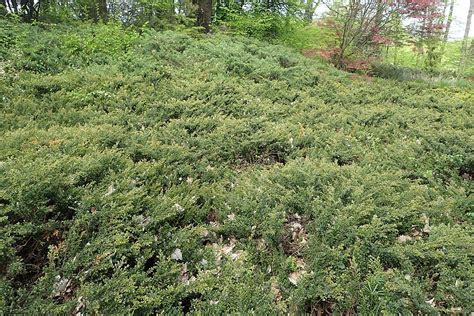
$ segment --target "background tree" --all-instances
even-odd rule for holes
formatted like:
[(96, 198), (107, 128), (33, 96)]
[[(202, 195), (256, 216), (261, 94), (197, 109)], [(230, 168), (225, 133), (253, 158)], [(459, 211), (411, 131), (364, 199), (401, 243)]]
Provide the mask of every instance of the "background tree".
[(357, 54), (362, 55), (366, 58), (376, 55), (380, 52), (379, 46), (388, 43), (390, 40), (388, 34), (391, 28), (389, 26), (396, 17), (397, 3), (378, 0), (350, 0), (346, 2), (335, 2), (330, 8), (331, 14), (337, 23), (335, 26), (338, 30), (338, 45), (337, 52), (334, 56), (334, 62), (337, 67), (344, 69), (347, 67), (347, 59)]
[(88, 18), (93, 21), (96, 22), (100, 20), (105, 21), (107, 21), (108, 17), (108, 12), (107, 1), (105, 0), (93, 0), (89, 2), (88, 11)]
[[(445, 27), (444, 31), (443, 40), (441, 51), (441, 59), (444, 57), (448, 40), (451, 25), (453, 18), (453, 13), (455, 0), (445, 0), (445, 7), (443, 11), (445, 18)], [(446, 13), (446, 9), (448, 9), (448, 12), (446, 16)], [(447, 8), (448, 6), (448, 1), (449, 3), (449, 9)]]
[(212, 12), (212, 0), (194, 0), (194, 4), (198, 5), (197, 6), (196, 19), (196, 25), (203, 28), (206, 33), (210, 32), (210, 27)]
[(426, 55), (426, 65), (428, 69), (433, 70), (440, 59), (441, 55), (441, 50), (440, 43), (441, 43), (444, 26), (442, 4), (440, 0), (405, 0), (402, 4), (402, 13), (412, 21), (409, 29), (414, 39), (414, 44), (418, 51), (418, 59)]
[(312, 22), (315, 11), (321, 2), (321, 0), (306, 0), (306, 2), (304, 5), (304, 12), (303, 17), (305, 21), (309, 23)]
[(448, 40), (449, 33), (451, 24), (452, 22), (453, 16), (454, 2), (455, 2), (454, 0), (450, 0), (449, 11), (448, 16), (447, 14), (446, 24), (445, 28), (443, 41), (445, 45)]
[(472, 18), (472, 16), (474, 9), (474, 0), (470, 0), (470, 5), (467, 16), (465, 29), (462, 44), (461, 51), (461, 55), (459, 69), (458, 73), (460, 74), (463, 72), (467, 55), (468, 55), (468, 48), (467, 50), (468, 42), (468, 38), (470, 30)]
[[(388, 57), (396, 64), (404, 60), (403, 56), (399, 58), (398, 52), (413, 46), (417, 49), (415, 68), (422, 65), (431, 70), (436, 70), (442, 61), (443, 55), (454, 71), (463, 72), (465, 63), (468, 70), (471, 65), (466, 61), (468, 53), (468, 41), (464, 40), (462, 58), (452, 59), (452, 49), (448, 40), (454, 8), (455, 0), (6, 0), (0, 0), (0, 6), (28, 22), (36, 20), (54, 23), (73, 20), (86, 20), (97, 22), (115, 21), (127, 26), (141, 27), (145, 26), (157, 29), (197, 26), (204, 32), (210, 32), (212, 28), (229, 32), (285, 44), (301, 49), (318, 48), (321, 56), (329, 59), (340, 69), (359, 69), (363, 66), (368, 68), (372, 62), (379, 62)], [(314, 13), (320, 4), (324, 4), (329, 10), (313, 24)], [(450, 56), (446, 56), (446, 52), (450, 52)]]

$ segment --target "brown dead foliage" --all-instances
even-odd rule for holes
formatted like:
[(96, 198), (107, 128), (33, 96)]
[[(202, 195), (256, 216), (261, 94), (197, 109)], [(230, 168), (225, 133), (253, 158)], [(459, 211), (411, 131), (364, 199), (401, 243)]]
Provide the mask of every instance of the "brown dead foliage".
[(297, 213), (289, 215), (284, 226), (284, 230), (283, 235), (281, 240), (281, 244), (286, 254), (291, 255), (297, 256), (301, 255), (301, 251), (307, 243), (307, 236), (305, 228), (305, 219)]
[(32, 236), (22, 242), (17, 243), (15, 247), (17, 255), (21, 257), (22, 261), (25, 265), (25, 271), (21, 274), (17, 275), (13, 283), (19, 286), (23, 286), (26, 284), (32, 285), (42, 274), (43, 270), (48, 261), (48, 257), (49, 247), (52, 246), (53, 251), (58, 252), (64, 247), (64, 239), (60, 230), (57, 229), (48, 231), (38, 236)]

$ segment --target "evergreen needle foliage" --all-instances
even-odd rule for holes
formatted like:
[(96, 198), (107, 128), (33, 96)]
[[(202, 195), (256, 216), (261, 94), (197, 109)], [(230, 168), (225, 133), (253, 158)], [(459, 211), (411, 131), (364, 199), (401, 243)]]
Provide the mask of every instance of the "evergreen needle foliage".
[(0, 27), (11, 32), (0, 36), (0, 314), (177, 314), (189, 312), (199, 314), (248, 313), (262, 314), (311, 313), (407, 314), (468, 313), (473, 311), (473, 169), (473, 85), (370, 79), (341, 72), (283, 48), (244, 38), (220, 36), (193, 37), (175, 32), (136, 32), (113, 25), (81, 25), (77, 27), (14, 24), (4, 20)]

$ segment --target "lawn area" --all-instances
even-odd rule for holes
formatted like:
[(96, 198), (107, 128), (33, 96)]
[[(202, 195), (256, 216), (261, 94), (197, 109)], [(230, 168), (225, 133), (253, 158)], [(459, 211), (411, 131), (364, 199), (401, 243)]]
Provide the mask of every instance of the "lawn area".
[[(386, 61), (396, 65), (414, 68), (421, 68), (425, 67), (427, 63), (424, 57), (417, 56), (416, 49), (412, 46), (408, 45), (401, 47), (391, 47), (385, 55)], [(459, 63), (461, 52), (461, 41), (448, 41), (444, 48), (444, 53), (437, 61), (437, 72), (444, 72), (455, 76), (459, 68)], [(463, 76), (467, 77), (474, 78), (474, 59), (468, 57), (464, 69)], [(437, 51), (438, 53), (443, 50), (442, 44)]]

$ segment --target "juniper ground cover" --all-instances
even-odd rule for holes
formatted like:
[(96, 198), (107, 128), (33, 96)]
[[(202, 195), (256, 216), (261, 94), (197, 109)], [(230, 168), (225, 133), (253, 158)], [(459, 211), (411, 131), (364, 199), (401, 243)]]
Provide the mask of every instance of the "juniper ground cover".
[(0, 273), (0, 314), (46, 314), (254, 313), (259, 314), (349, 312), (369, 314), (473, 312), (473, 272), (473, 118), (474, 93), (473, 84), (402, 82), (356, 76), (336, 70), (288, 49), (240, 37), (192, 36), (174, 32), (128, 31), (114, 25), (84, 26), (78, 27), (40, 25), (9, 25), (10, 34), (0, 35)]

